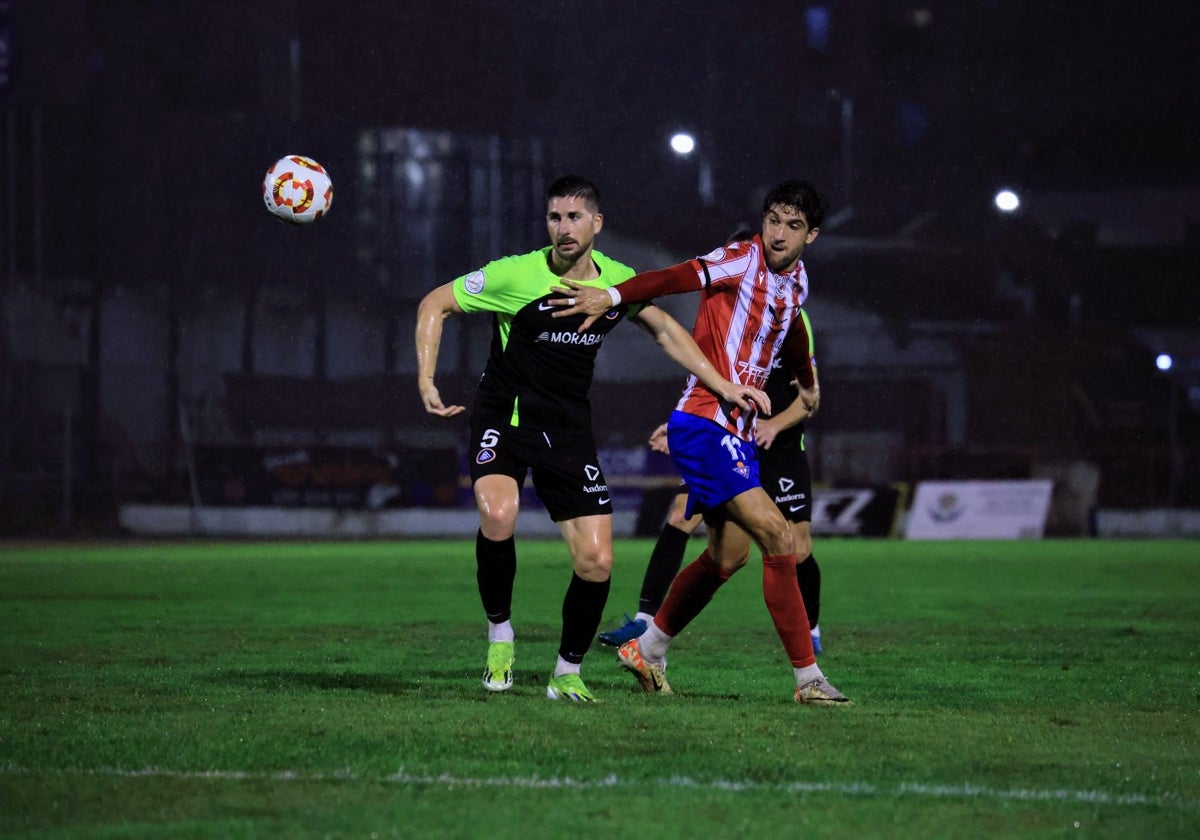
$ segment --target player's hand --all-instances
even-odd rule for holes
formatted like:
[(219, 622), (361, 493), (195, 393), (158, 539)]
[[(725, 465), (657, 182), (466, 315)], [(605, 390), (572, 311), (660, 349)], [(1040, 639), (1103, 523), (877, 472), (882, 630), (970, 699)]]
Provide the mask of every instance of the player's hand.
[(551, 291), (566, 296), (561, 298), (552, 298), (547, 301), (550, 305), (566, 307), (552, 313), (552, 317), (558, 318), (581, 314), (587, 316), (576, 332), (584, 332), (602, 315), (612, 308), (612, 298), (605, 290), (587, 286), (568, 278), (561, 278), (559, 286), (552, 287)]
[(764, 415), (769, 415), (771, 411), (770, 399), (764, 391), (754, 387), (727, 382), (728, 383), (716, 392), (723, 401), (732, 403), (745, 412), (759, 412)]
[(806, 389), (801, 387), (798, 395), (806, 407), (809, 416), (815, 415), (820, 405), (820, 391), (819, 384)]
[(773, 444), (778, 434), (781, 430), (780, 423), (773, 418), (756, 419), (755, 430), (755, 442), (758, 447), (764, 450), (769, 450)]
[(663, 423), (656, 428), (652, 433), (647, 443), (653, 451), (668, 455), (670, 454), (669, 449), (667, 433), (667, 423)]
[(431, 381), (420, 385), (420, 392), (425, 409), (428, 413), (447, 418), (455, 416), (465, 411), (465, 407), (461, 405), (444, 405), (437, 389)]

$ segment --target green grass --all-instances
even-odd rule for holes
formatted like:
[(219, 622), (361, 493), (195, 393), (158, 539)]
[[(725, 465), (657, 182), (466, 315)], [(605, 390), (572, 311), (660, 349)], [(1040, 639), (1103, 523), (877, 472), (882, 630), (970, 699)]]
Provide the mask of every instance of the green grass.
[[(822, 668), (857, 705), (833, 710), (795, 707), (792, 674), (762, 603), (757, 562), (736, 576), (672, 648), (669, 673), (676, 697), (646, 697), (598, 644), (585, 663), (584, 676), (602, 703), (584, 707), (543, 699), (558, 640), (561, 598), (571, 573), (561, 542), (521, 542), (514, 614), (518, 634), (516, 686), (507, 695), (489, 696), (479, 685), (485, 649), (471, 542), (14, 544), (0, 545), (0, 836), (7, 837), (677, 837), (1197, 837), (1200, 822), (1200, 543), (1069, 541), (943, 544), (842, 540), (817, 545), (824, 578)], [(649, 541), (619, 542), (606, 626), (634, 607)]]

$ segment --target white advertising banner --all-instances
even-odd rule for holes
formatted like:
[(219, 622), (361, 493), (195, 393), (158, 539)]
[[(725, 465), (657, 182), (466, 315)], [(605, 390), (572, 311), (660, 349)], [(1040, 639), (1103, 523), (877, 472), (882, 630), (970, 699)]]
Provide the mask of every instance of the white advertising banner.
[(1043, 535), (1054, 483), (1047, 479), (1033, 480), (961, 481), (931, 481), (918, 484), (908, 520), (905, 536), (909, 539), (1040, 539)]

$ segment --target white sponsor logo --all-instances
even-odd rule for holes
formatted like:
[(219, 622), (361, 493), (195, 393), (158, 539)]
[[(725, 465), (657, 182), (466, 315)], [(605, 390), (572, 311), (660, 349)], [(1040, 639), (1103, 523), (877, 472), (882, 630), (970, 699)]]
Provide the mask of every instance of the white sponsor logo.
[(798, 505), (789, 505), (789, 512), (796, 512), (806, 507), (807, 505), (802, 503)]
[(569, 331), (561, 331), (557, 332), (542, 332), (535, 341), (563, 344), (590, 346), (601, 343), (604, 339), (604, 335), (600, 334), (580, 333)]
[(538, 310), (545, 311), (556, 308), (556, 307), (548, 302), (539, 302), (538, 306)]
[(585, 473), (589, 481), (595, 481), (600, 474), (600, 468), (590, 464), (585, 466)]
[(785, 493), (791, 489), (795, 482), (791, 479), (782, 477), (779, 480), (779, 487), (780, 491)]
[(485, 284), (485, 276), (483, 270), (477, 270), (465, 276), (464, 281), (464, 285), (467, 292), (473, 295), (478, 295), (484, 290)]
[(583, 485), (581, 489), (586, 493), (590, 494), (607, 492), (608, 488), (607, 485), (598, 483), (591, 485)]
[(606, 496), (598, 500), (598, 503), (602, 505), (610, 503), (609, 502), (609, 498)]

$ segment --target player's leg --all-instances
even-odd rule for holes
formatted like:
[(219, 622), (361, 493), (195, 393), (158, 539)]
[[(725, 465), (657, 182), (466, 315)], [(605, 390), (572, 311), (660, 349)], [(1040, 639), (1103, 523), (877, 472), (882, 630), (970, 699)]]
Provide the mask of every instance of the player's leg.
[(582, 661), (598, 629), (609, 593), (612, 564), (612, 507), (606, 481), (598, 464), (594, 442), (589, 434), (542, 436), (546, 446), (532, 469), (535, 489), (564, 536), (572, 561), (573, 574), (562, 603), (562, 626), (557, 661), (547, 691), (549, 698), (590, 701), (595, 699), (583, 683), (580, 674)]
[(668, 514), (651, 554), (643, 577), (637, 614), (631, 617), (626, 613), (624, 624), (599, 634), (599, 640), (606, 645), (617, 647), (642, 634), (660, 607), (675, 576), (679, 571), (690, 537), (701, 521), (701, 516), (686, 517), (687, 495), (685, 486), (681, 486), (675, 496)]
[(690, 538), (703, 519), (699, 514), (688, 517), (686, 513), (687, 501), (686, 488), (681, 488), (681, 492), (676, 495), (653, 551), (644, 576), (639, 601), (639, 618), (652, 619), (662, 605), (671, 584), (679, 570)]
[(709, 529), (709, 544), (702, 554), (676, 576), (661, 607), (643, 635), (621, 647), (617, 654), (622, 666), (634, 673), (647, 691), (666, 691), (665, 680), (660, 681), (670, 640), (703, 610), (723, 583), (747, 560), (749, 541), (737, 528), (730, 529), (721, 511), (726, 501), (751, 488), (766, 497), (759, 484), (754, 444), (733, 438), (723, 427), (705, 419), (674, 411), (667, 426), (671, 456), (689, 490), (687, 514), (703, 510)]
[(814, 652), (819, 656), (822, 652), (819, 622), (821, 587), (821, 578), (820, 569), (812, 550), (811, 524), (807, 521), (791, 523), (798, 561), (796, 567), (797, 580), (805, 607), (813, 643)]
[(618, 655), (620, 664), (636, 676), (646, 692), (672, 693), (665, 677), (666, 657), (670, 643), (707, 605), (719, 589), (749, 558), (750, 537), (736, 524), (713, 512), (705, 517), (708, 528), (708, 544), (700, 556), (677, 575), (662, 606), (643, 634), (619, 648)]
[(729, 501), (726, 507), (730, 518), (752, 535), (762, 551), (763, 559), (763, 589), (764, 599), (781, 640), (794, 666), (800, 668), (815, 663), (806, 611), (796, 577), (796, 556), (789, 524), (764, 489), (758, 488), (744, 493)]
[(513, 536), (519, 505), (520, 488), (518, 482), (509, 475), (490, 474), (475, 481), (474, 490), (481, 522), (476, 538), (477, 584), (489, 625), (488, 632), (489, 647), (483, 680), (484, 687), (490, 691), (505, 691), (513, 685), (514, 633), (511, 623), (511, 607), (516, 568), (515, 540)]
[(751, 533), (763, 552), (763, 588), (764, 600), (781, 641), (794, 669), (797, 685), (795, 699), (804, 704), (827, 705), (849, 702), (825, 678), (817, 664), (807, 614), (796, 576), (796, 555), (792, 535), (788, 523), (767, 493), (759, 488), (760, 493), (746, 492), (731, 500), (726, 506), (730, 517)]
[(612, 561), (612, 515), (593, 515), (558, 522), (572, 557), (573, 575), (562, 603), (562, 627), (557, 662), (547, 695), (553, 699), (595, 700), (580, 678), (581, 664), (600, 623), (610, 588)]
[(810, 466), (803, 447), (775, 446), (760, 453), (760, 470), (762, 486), (771, 496), (778, 510), (790, 524), (797, 560), (796, 575), (808, 618), (814, 651), (817, 655), (821, 654), (819, 619), (820, 591), (820, 572), (812, 552), (811, 522), (812, 508), (812, 484)]
[(490, 691), (505, 691), (512, 686), (515, 655), (514, 632), (511, 623), (511, 607), (516, 568), (514, 532), (519, 509), (521, 482), (526, 471), (520, 460), (519, 447), (512, 428), (505, 426), (489, 427), (479, 424), (472, 427), (471, 439), (474, 445), (470, 471), (480, 524), (476, 539), (477, 583), (481, 601), (487, 616), (489, 645), (483, 680), (484, 687)]

